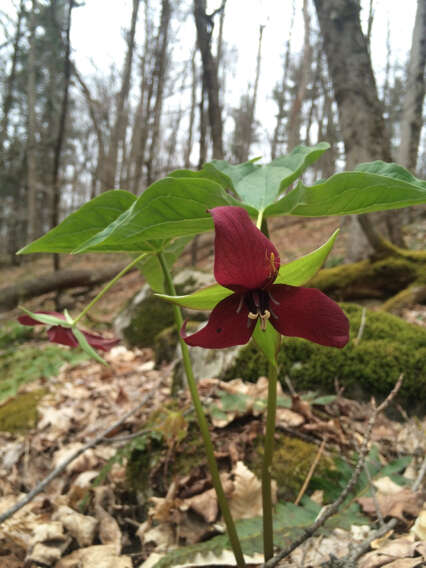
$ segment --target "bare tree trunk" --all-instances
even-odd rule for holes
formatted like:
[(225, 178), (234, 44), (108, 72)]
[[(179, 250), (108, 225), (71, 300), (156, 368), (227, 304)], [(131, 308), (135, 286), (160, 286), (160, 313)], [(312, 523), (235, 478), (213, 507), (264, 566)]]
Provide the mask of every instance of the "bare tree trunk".
[[(390, 141), (383, 117), (382, 106), (379, 100), (366, 38), (362, 32), (359, 14), (360, 10), (359, 0), (314, 0), (327, 57), (329, 71), (333, 82), (334, 91), (339, 113), (339, 121), (345, 145), (347, 169), (352, 169), (357, 163), (378, 159), (391, 162)], [(358, 217), (371, 246), (375, 248), (382, 239), (376, 232), (368, 216)], [(350, 239), (352, 245), (359, 239), (359, 234)], [(361, 242), (361, 249), (365, 248)]]
[(259, 30), (258, 49), (257, 54), (256, 69), (255, 80), (253, 88), (253, 92), (250, 103), (248, 121), (247, 138), (244, 151), (244, 155), (245, 159), (242, 161), (247, 161), (249, 157), (252, 141), (257, 97), (260, 74), (261, 64), (262, 42), (263, 35), (264, 25), (260, 25)]
[(125, 113), (125, 105), (128, 98), (130, 87), (132, 66), (135, 43), (135, 35), (139, 4), (139, 0), (133, 0), (133, 5), (130, 28), (128, 37), (127, 50), (123, 71), (121, 88), (118, 95), (115, 122), (112, 129), (107, 160), (105, 164), (105, 170), (103, 182), (103, 190), (111, 189), (115, 187), (118, 155), (120, 142), (124, 135)]
[(96, 107), (96, 103), (92, 97), (89, 89), (74, 64), (72, 66), (73, 73), (79, 83), (88, 106), (89, 113), (96, 135), (98, 147), (97, 167), (92, 181), (91, 198), (95, 197), (97, 193), (97, 186), (102, 177), (102, 169), (105, 159), (105, 150), (104, 137), (99, 123), (98, 114), (98, 110)]
[(6, 80), (6, 92), (3, 100), (2, 119), (0, 129), (0, 157), (3, 156), (3, 148), (4, 142), (7, 137), (7, 133), (9, 121), (9, 114), (12, 106), (14, 85), (15, 85), (17, 63), (19, 51), (19, 45), (22, 35), (21, 26), (22, 28), (22, 20), (24, 9), (24, 0), (20, 0), (20, 2), (17, 19), (16, 29), (13, 47), (12, 62), (11, 70)]
[(147, 184), (150, 185), (154, 180), (154, 161), (157, 151), (158, 144), (160, 136), (160, 127), (164, 88), (166, 76), (167, 58), (167, 51), (168, 37), (171, 13), (171, 8), (169, 0), (162, 0), (162, 7), (160, 24), (158, 34), (158, 44), (156, 58), (156, 94), (153, 112), (153, 121), (151, 133), (151, 138), (147, 163)]
[(36, 143), (35, 139), (36, 119), (35, 107), (36, 101), (36, 93), (35, 60), (36, 56), (35, 49), (35, 15), (37, 7), (37, 0), (32, 0), (32, 4), (29, 27), (30, 31), (28, 65), (27, 96), (27, 111), (28, 115), (27, 122), (27, 146), (26, 150), (27, 158), (27, 205), (28, 209), (27, 214), (28, 223), (27, 228), (27, 240), (30, 241), (35, 239), (38, 235), (37, 188), (37, 169), (35, 151), (35, 147)]
[(401, 123), (401, 138), (397, 157), (397, 161), (413, 172), (416, 168), (420, 133), (423, 125), (422, 114), (425, 91), (425, 84), (424, 75), (426, 60), (426, 0), (418, 0), (415, 24), (412, 37), (412, 42), (407, 74), (406, 86)]
[[(58, 131), (54, 151), (52, 186), (51, 221), (51, 227), (55, 227), (59, 221), (60, 195), (60, 186), (59, 173), (61, 156), (65, 135), (66, 120), (68, 109), (69, 87), (70, 83), (71, 71), (70, 51), (71, 51), (70, 33), (71, 27), (71, 17), (73, 5), (73, 0), (68, 0), (68, 9), (65, 34), (64, 74), (63, 96), (61, 106)], [(59, 270), (60, 266), (59, 254), (53, 254), (53, 262), (54, 270)]]
[[(213, 157), (217, 159), (222, 159), (224, 155), (223, 148), (223, 128), (220, 103), (219, 102), (219, 89), (217, 65), (211, 50), (211, 42), (214, 23), (213, 18), (215, 14), (207, 15), (206, 10), (206, 0), (194, 0), (194, 14), (197, 32), (197, 37), (198, 47), (201, 54), (203, 70), (203, 83), (207, 92), (208, 98), (208, 109), (209, 121), (213, 145)], [(224, 5), (218, 9), (223, 9)]]
[(306, 95), (306, 91), (311, 70), (312, 51), (310, 43), (310, 17), (308, 5), (308, 0), (303, 0), (304, 31), (304, 44), (303, 57), (300, 72), (300, 79), (297, 86), (297, 89), (290, 113), (288, 129), (288, 150), (292, 149), (300, 143), (300, 131), (302, 106)]
[(283, 72), (281, 86), (277, 91), (275, 96), (278, 107), (276, 118), (276, 123), (271, 144), (271, 158), (274, 159), (277, 157), (278, 149), (280, 141), (280, 133), (282, 129), (282, 124), (285, 114), (285, 106), (290, 59), (292, 32), (294, 23), (295, 11), (295, 2), (293, 0), (292, 5), (292, 12), (289, 35), (286, 44)]
[(191, 61), (191, 74), (192, 78), (191, 93), (191, 104), (189, 120), (188, 132), (187, 141), (185, 147), (184, 160), (184, 164), (185, 168), (190, 168), (190, 156), (192, 151), (193, 139), (196, 105), (197, 81), (196, 53), (194, 49), (193, 55)]

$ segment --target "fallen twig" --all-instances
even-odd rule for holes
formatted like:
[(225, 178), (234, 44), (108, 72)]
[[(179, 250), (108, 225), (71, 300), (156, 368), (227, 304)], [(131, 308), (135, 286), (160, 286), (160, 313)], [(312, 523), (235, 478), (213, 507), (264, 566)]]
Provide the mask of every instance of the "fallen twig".
[(306, 490), (321, 456), (325, 447), (326, 440), (325, 437), (322, 441), (314, 460), (305, 479), (305, 480), (294, 503), (296, 505), (298, 505), (304, 494)]
[(394, 399), (402, 384), (403, 375), (401, 374), (392, 390), (383, 402), (377, 407), (374, 400), (372, 402), (373, 410), (366, 429), (364, 439), (360, 449), (358, 461), (354, 470), (351, 478), (337, 499), (330, 505), (323, 508), (314, 523), (303, 532), (303, 534), (285, 549), (281, 551), (275, 556), (262, 565), (265, 568), (271, 568), (277, 566), (279, 562), (288, 556), (304, 542), (314, 535), (317, 530), (333, 515), (337, 512), (339, 508), (355, 486), (363, 469), (368, 452), (368, 447), (373, 427), (377, 417), (390, 403)]
[(18, 511), (33, 500), (39, 494), (60, 474), (65, 470), (67, 466), (71, 463), (87, 450), (103, 442), (105, 437), (123, 423), (131, 416), (143, 407), (153, 396), (155, 391), (153, 390), (143, 397), (142, 401), (135, 407), (125, 414), (95, 438), (83, 446), (72, 454), (59, 465), (21, 500), (16, 503), (9, 509), (0, 515), (0, 524), (12, 516)]

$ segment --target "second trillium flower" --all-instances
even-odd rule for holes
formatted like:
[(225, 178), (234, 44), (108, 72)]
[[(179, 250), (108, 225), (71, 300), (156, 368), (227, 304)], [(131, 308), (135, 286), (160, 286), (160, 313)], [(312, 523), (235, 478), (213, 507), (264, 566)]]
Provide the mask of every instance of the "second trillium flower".
[(258, 322), (263, 331), (269, 322), (281, 335), (303, 338), (324, 346), (343, 348), (349, 340), (349, 322), (339, 306), (319, 290), (312, 288), (296, 287), (283, 284), (274, 284), (280, 267), (280, 260), (278, 252), (272, 243), (252, 222), (247, 212), (239, 207), (218, 207), (211, 210), (215, 227), (215, 253), (214, 272), (217, 282), (224, 287), (230, 289), (233, 293), (218, 303), (214, 308), (205, 327), (192, 335), (186, 336), (184, 327), (181, 334), (188, 345), (209, 348), (224, 348), (247, 343), (250, 339)]

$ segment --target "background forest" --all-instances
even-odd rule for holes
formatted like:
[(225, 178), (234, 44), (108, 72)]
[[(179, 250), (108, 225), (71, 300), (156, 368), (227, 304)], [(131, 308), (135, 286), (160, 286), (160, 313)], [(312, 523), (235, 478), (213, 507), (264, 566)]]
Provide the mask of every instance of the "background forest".
[[(120, 4), (128, 17), (122, 49), (110, 62), (107, 55), (89, 65), (90, 52), (83, 54), (74, 48), (71, 37), (81, 46), (80, 34), (85, 34), (88, 49), (97, 42), (96, 31), (103, 21), (81, 23), (81, 16), (89, 4), (66, 0), (23, 0), (10, 3), (0, 11), (0, 86), (1, 108), (0, 141), (0, 250), (3, 259), (18, 262), (15, 251), (46, 231), (84, 202), (106, 190), (119, 187), (138, 194), (159, 177), (178, 167), (196, 168), (213, 157), (242, 162), (255, 155), (273, 159), (300, 143), (309, 145), (325, 139), (333, 145), (314, 171), (316, 179), (363, 161), (378, 159), (397, 162), (424, 178), (426, 163), (421, 134), (424, 90), (425, 32), (424, 0), (408, 2), (412, 14), (411, 29), (403, 28), (401, 36), (391, 35), (392, 22), (402, 8), (389, 1), (387, 19), (383, 21), (383, 6), (379, 6), (380, 22), (376, 21), (375, 1), (337, 0), (330, 1), (288, 0), (278, 15), (285, 16), (287, 36), (279, 35), (270, 20), (277, 17), (270, 5), (258, 4), (259, 18), (246, 26), (256, 32), (249, 39), (235, 19), (237, 1), (228, 2), (141, 0)], [(350, 20), (354, 34), (339, 38), (339, 27), (324, 24), (330, 16)], [(397, 213), (387, 219), (391, 241), (404, 244)], [(248, 40), (252, 47), (251, 65), (243, 55)], [(271, 44), (276, 46), (275, 68), (271, 58)], [(377, 76), (372, 75), (371, 57), (375, 60)], [(232, 40), (224, 35), (226, 29), (234, 30)], [(373, 30), (381, 37), (375, 43)], [(378, 53), (369, 54), (374, 44)], [(256, 13), (250, 5), (250, 19)]]

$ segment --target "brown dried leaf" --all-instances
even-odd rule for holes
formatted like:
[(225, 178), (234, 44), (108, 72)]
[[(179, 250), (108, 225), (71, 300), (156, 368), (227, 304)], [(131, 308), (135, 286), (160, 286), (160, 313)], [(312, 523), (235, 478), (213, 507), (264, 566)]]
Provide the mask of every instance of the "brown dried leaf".
[[(408, 488), (405, 488), (396, 493), (389, 495), (377, 493), (376, 497), (381, 512), (384, 518), (389, 517), (393, 517), (398, 519), (405, 523), (408, 521), (403, 514), (407, 514), (412, 517), (417, 517), (420, 512), (421, 508), (418, 495)], [(376, 515), (376, 508), (372, 497), (363, 497), (358, 499), (359, 504), (367, 514), (374, 516)]]
[(60, 521), (71, 536), (75, 538), (80, 547), (85, 547), (89, 546), (93, 543), (98, 525), (98, 521), (93, 517), (87, 515), (83, 515), (66, 506), (62, 506), (53, 514), (52, 519)]

